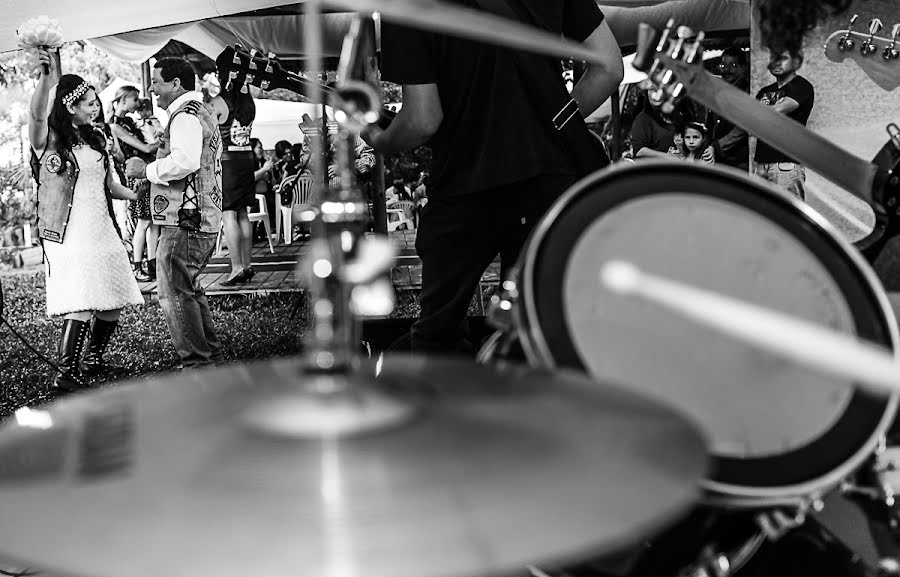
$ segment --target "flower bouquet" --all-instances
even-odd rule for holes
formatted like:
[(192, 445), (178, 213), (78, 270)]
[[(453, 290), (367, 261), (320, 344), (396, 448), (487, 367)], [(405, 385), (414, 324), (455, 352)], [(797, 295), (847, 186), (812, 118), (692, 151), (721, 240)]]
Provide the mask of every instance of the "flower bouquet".
[[(57, 20), (44, 15), (26, 20), (17, 29), (17, 33), (19, 41), (19, 46), (26, 50), (33, 51), (40, 47), (47, 48), (54, 48), (58, 49), (64, 42), (61, 28)], [(44, 65), (44, 74), (50, 73), (47, 65)]]

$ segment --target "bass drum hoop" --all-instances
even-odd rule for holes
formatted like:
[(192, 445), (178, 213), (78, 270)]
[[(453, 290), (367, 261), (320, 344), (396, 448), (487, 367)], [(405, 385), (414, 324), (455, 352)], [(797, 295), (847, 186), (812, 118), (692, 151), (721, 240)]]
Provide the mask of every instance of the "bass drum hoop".
[[(618, 165), (598, 171), (576, 183), (558, 199), (534, 229), (520, 257), (520, 296), (513, 312), (514, 325), (527, 359), (534, 366), (553, 369), (562, 364), (586, 371), (576, 352), (569, 363), (561, 363), (553, 352), (541, 324), (537, 290), (542, 251), (569, 208), (598, 188), (605, 189), (599, 194), (610, 193), (623, 197), (608, 205), (607, 210), (637, 198), (669, 192), (663, 188), (647, 192), (646, 187), (661, 176), (666, 180), (679, 176), (746, 188), (759, 203), (766, 202), (795, 217), (798, 223), (808, 222), (831, 249), (848, 262), (861, 290), (868, 296), (874, 313), (881, 324), (882, 344), (890, 346), (895, 358), (900, 358), (897, 323), (888, 300), (875, 273), (857, 250), (841, 236), (827, 220), (803, 202), (765, 182), (731, 168), (658, 160)], [(896, 392), (887, 397), (875, 397), (856, 387), (852, 396), (874, 399), (873, 404), (882, 404), (882, 416), (864, 443), (835, 468), (808, 480), (761, 486), (746, 485), (735, 479), (715, 477), (724, 467), (739, 461), (754, 461), (712, 455), (712, 473), (700, 482), (710, 500), (741, 508), (795, 503), (810, 498), (815, 498), (832, 489), (862, 465), (873, 454), (880, 439), (892, 424), (897, 410), (900, 393)], [(860, 304), (849, 301), (857, 331), (861, 329), (857, 315)], [(574, 351), (570, 334), (565, 326), (565, 339), (554, 337), (554, 347), (562, 340)], [(822, 261), (831, 275), (836, 265)], [(738, 203), (745, 210), (755, 210), (751, 205)], [(714, 196), (734, 201), (734, 196)], [(797, 233), (788, 229), (789, 233), (800, 241)], [(771, 221), (769, 216), (756, 210), (758, 214)], [(846, 410), (838, 422), (845, 421)], [(839, 284), (843, 292), (846, 286)]]

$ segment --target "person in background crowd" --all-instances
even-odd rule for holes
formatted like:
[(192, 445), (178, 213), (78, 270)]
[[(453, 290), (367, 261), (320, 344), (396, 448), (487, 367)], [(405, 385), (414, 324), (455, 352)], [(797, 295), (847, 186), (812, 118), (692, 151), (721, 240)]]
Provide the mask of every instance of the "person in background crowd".
[[(710, 129), (709, 137), (712, 143), (716, 162), (737, 168), (744, 171), (749, 171), (749, 140), (747, 132), (713, 111), (708, 111), (706, 119), (706, 126)], [(719, 68), (723, 79), (733, 86), (749, 94), (750, 90), (749, 71), (747, 53), (738, 47), (728, 47), (723, 52)]]
[(221, 61), (225, 56), (224, 52), (217, 63), (219, 71), (218, 85), (224, 88), (209, 101), (216, 115), (223, 144), (222, 169), (223, 189), (223, 211), (224, 231), (231, 267), (231, 273), (228, 279), (219, 284), (223, 286), (233, 286), (251, 281), (255, 273), (251, 261), (252, 239), (252, 228), (248, 215), (248, 208), (255, 205), (255, 175), (257, 162), (250, 143), (252, 124), (256, 115), (256, 105), (249, 91), (244, 94), (239, 83), (229, 83), (225, 70), (230, 63)]
[(138, 125), (144, 137), (144, 141), (148, 144), (154, 144), (158, 142), (159, 138), (163, 133), (163, 128), (160, 122), (154, 114), (152, 102), (149, 98), (141, 98), (138, 103), (137, 112), (141, 119)]
[(178, 58), (165, 58), (155, 62), (150, 90), (157, 96), (159, 105), (166, 108), (169, 119), (156, 160), (148, 165), (137, 156), (126, 162), (126, 175), (130, 178), (148, 178), (151, 182), (152, 211), (162, 224), (157, 254), (157, 268), (159, 301), (168, 325), (170, 335), (183, 369), (223, 362), (222, 348), (217, 336), (204, 290), (198, 279), (213, 253), (222, 217), (221, 139), (216, 119), (202, 102), (202, 95), (195, 91), (195, 74), (188, 61)]
[(267, 158), (262, 144), (260, 140), (256, 138), (251, 138), (250, 142), (256, 159), (256, 169), (254, 173), (255, 183), (255, 194), (261, 194), (264, 196), (270, 221), (270, 225), (274, 230), (276, 214), (275, 187), (274, 173), (275, 163), (272, 159)]
[(272, 174), (274, 184), (277, 185), (281, 183), (285, 176), (285, 170), (287, 165), (291, 159), (291, 143), (286, 140), (279, 140), (274, 146), (275, 163)]
[[(140, 282), (156, 281), (156, 250), (160, 228), (151, 222), (150, 197), (150, 183), (145, 179), (122, 182), (137, 193), (137, 200), (130, 205), (131, 217), (135, 219), (136, 223), (132, 237), (132, 266), (136, 280)], [(150, 163), (159, 147), (159, 143), (149, 144), (145, 141), (143, 133), (129, 115), (138, 109), (139, 91), (135, 86), (124, 86), (118, 89), (112, 103), (112, 112), (110, 119), (112, 132), (120, 144), (122, 161), (118, 164), (124, 168), (124, 163), (130, 158), (137, 156)], [(146, 271), (142, 270), (143, 256), (146, 247), (147, 259)]]
[[(112, 162), (100, 132), (90, 124), (101, 110), (96, 90), (79, 76), (70, 74), (60, 75), (58, 58), (44, 48), (38, 48), (42, 71), (29, 108), (29, 139), (32, 149), (32, 173), (38, 185), (38, 226), (46, 263), (46, 303), (48, 316), (64, 318), (52, 390), (62, 393), (73, 392), (86, 386), (85, 376), (115, 372), (103, 357), (117, 325), (122, 308), (129, 305), (142, 305), (144, 301), (130, 270), (127, 254), (120, 237), (111, 205), (112, 198), (134, 199), (134, 193), (113, 178)], [(57, 78), (58, 83), (51, 103), (51, 85)], [(90, 334), (83, 360), (80, 356)]]
[[(789, 118), (805, 126), (813, 108), (815, 99), (814, 89), (811, 83), (797, 73), (803, 62), (803, 53), (771, 53), (768, 69), (775, 78), (775, 82), (760, 89), (755, 98), (761, 102), (784, 114)], [(758, 140), (754, 157), (755, 173), (801, 199), (805, 199), (805, 168), (786, 154), (769, 145), (762, 140)]]

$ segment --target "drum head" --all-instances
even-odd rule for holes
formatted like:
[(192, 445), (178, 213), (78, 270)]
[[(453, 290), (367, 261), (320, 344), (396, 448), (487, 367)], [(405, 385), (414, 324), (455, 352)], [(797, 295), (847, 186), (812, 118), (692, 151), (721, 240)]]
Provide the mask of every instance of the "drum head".
[(599, 382), (616, 383), (661, 397), (697, 421), (706, 429), (715, 463), (705, 486), (716, 493), (743, 498), (787, 498), (812, 494), (832, 486), (862, 463), (892, 419), (898, 398), (871, 394), (849, 382), (822, 374), (709, 329), (653, 303), (614, 294), (600, 285), (600, 267), (611, 259), (628, 261), (647, 272), (777, 310), (894, 349), (896, 327), (885, 297), (870, 270), (854, 249), (837, 237), (826, 222), (804, 204), (738, 172), (684, 163), (643, 163), (599, 173), (580, 182), (558, 202), (536, 230), (522, 258), (522, 337), (531, 359), (541, 364), (587, 369)]

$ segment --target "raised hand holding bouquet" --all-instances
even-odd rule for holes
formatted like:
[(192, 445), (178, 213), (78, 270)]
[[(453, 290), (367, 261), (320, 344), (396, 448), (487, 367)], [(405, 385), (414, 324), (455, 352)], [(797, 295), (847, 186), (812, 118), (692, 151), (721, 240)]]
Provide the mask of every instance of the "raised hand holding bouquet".
[[(20, 47), (31, 52), (36, 52), (39, 47), (48, 50), (53, 49), (57, 50), (64, 42), (62, 31), (58, 21), (45, 15), (41, 15), (27, 20), (18, 26), (17, 31)], [(49, 64), (43, 62), (44, 73), (49, 75)]]

